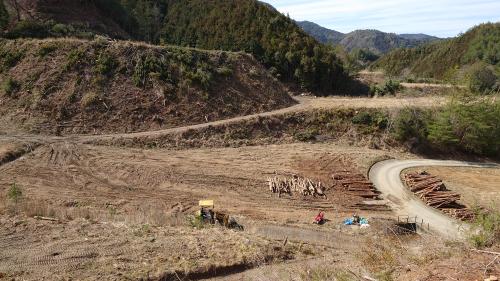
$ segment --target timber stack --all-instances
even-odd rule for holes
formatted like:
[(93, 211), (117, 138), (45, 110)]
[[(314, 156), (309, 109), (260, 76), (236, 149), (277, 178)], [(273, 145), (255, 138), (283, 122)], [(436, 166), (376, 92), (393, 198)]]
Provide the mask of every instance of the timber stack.
[(349, 194), (367, 199), (379, 199), (379, 193), (374, 186), (372, 182), (368, 180), (365, 176), (359, 173), (344, 170), (335, 171), (332, 175), (336, 188), (344, 191)]
[(304, 196), (318, 196), (326, 198), (325, 189), (321, 182), (315, 182), (310, 179), (294, 175), (291, 177), (278, 177), (268, 178), (268, 183), (270, 191), (278, 194), (278, 197), (281, 197), (281, 194), (286, 194), (291, 195), (295, 192), (299, 193)]
[(420, 172), (408, 173), (404, 175), (404, 179), (410, 190), (428, 205), (437, 209), (457, 219), (464, 221), (470, 220), (474, 218), (474, 212), (467, 207), (459, 202), (461, 195), (452, 191), (448, 190), (442, 180), (435, 176), (433, 176), (424, 171)]

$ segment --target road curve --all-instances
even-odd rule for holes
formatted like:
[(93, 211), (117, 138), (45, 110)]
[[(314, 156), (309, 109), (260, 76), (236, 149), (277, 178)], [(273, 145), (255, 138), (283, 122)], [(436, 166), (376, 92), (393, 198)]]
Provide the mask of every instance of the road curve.
[(382, 194), (385, 199), (393, 203), (395, 212), (399, 215), (407, 215), (411, 217), (417, 216), (419, 220), (423, 219), (425, 224), (429, 223), (431, 230), (447, 238), (458, 239), (464, 238), (464, 231), (468, 228), (465, 224), (446, 215), (436, 209), (428, 206), (411, 192), (403, 183), (401, 179), (401, 172), (406, 169), (415, 167), (428, 166), (468, 167), (483, 168), (493, 168), (499, 166), (495, 164), (488, 164), (453, 161), (430, 160), (422, 159), (416, 159), (414, 160), (388, 160), (379, 162), (372, 166), (369, 172), (369, 177), (376, 187)]

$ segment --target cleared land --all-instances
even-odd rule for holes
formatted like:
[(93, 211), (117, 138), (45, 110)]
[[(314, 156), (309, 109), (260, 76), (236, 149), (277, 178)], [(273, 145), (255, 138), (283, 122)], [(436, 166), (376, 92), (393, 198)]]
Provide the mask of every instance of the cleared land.
[[(387, 158), (408, 159), (416, 156), (391, 149), (373, 149), (369, 142), (355, 141), (356, 132), (348, 129), (346, 136), (352, 142), (297, 143), (293, 141), (267, 145), (167, 150), (161, 149), (138, 149), (85, 145), (83, 141), (104, 139), (115, 136), (69, 137), (24, 136), (25, 141), (33, 140), (43, 144), (32, 152), (26, 149), (17, 160), (0, 165), (0, 184), (1, 244), (4, 251), (0, 256), (0, 277), (19, 277), (29, 280), (47, 280), (79, 276), (88, 280), (140, 278), (171, 280), (214, 278), (232, 280), (260, 280), (272, 270), (283, 281), (300, 275), (300, 280), (311, 280), (319, 277), (326, 281), (335, 278), (370, 275), (382, 279), (386, 275), (401, 280), (416, 279), (439, 280), (447, 277), (473, 279), (482, 275), (491, 256), (470, 252), (464, 244), (445, 244), (439, 237), (428, 235), (407, 239), (397, 238), (386, 228), (394, 226), (394, 213), (386, 208), (372, 207), (373, 203), (353, 193), (335, 187), (332, 171), (344, 170), (365, 175), (374, 162)], [(328, 199), (295, 194), (279, 198), (268, 190), (267, 177), (290, 176), (294, 173), (326, 184)], [(188, 220), (198, 208), (197, 201), (206, 198), (215, 199), (217, 210), (230, 214), (246, 228), (241, 232), (213, 227), (199, 229)], [(301, 103), (292, 108), (266, 113), (270, 118), (287, 110), (291, 113), (345, 104), (344, 99), (323, 99), (301, 98)], [(161, 135), (166, 132), (183, 132), (193, 130), (200, 134), (214, 122), (168, 130), (138, 133), (145, 136)], [(345, 226), (341, 222), (355, 213), (368, 218), (372, 226), (367, 229)], [(352, 104), (363, 101), (376, 107), (385, 105), (397, 108), (403, 105), (395, 99), (353, 99)], [(1, 135), (4, 154), (16, 151), (20, 145), (11, 142), (23, 136)], [(326, 211), (327, 224), (319, 227), (310, 223), (319, 211)], [(22, 192), (16, 203), (9, 193), (14, 183)], [(499, 274), (500, 268), (496, 262), (487, 267), (487, 274)], [(36, 215), (51, 218), (57, 221), (35, 219)], [(215, 124), (238, 124), (229, 119)], [(384, 206), (387, 202), (380, 200), (375, 204)], [(345, 268), (356, 268), (351, 273)]]

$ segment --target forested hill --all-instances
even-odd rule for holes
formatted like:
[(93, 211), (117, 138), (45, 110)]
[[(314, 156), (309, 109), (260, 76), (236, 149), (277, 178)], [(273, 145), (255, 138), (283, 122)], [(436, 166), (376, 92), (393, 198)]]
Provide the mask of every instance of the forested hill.
[(298, 21), (297, 24), (307, 33), (312, 36), (320, 42), (326, 44), (339, 44), (346, 35), (346, 34), (333, 30), (323, 27), (313, 22), (307, 21)]
[[(325, 94), (348, 94), (348, 87), (353, 86), (352, 81), (345, 72), (342, 63), (336, 56), (333, 48), (322, 45), (299, 28), (294, 21), (278, 12), (269, 5), (256, 0), (160, 0), (156, 1), (142, 0), (18, 0), (24, 6), (16, 11), (12, 6), (7, 5), (10, 20), (6, 22), (5, 17), (0, 17), (0, 25), (4, 21), (4, 37), (12, 38), (23, 37), (61, 37), (68, 36), (85, 37), (94, 34), (103, 34), (120, 39), (130, 38), (156, 44), (169, 44), (219, 50), (242, 51), (251, 53), (283, 81), (296, 83), (306, 89)], [(0, 16), (4, 9), (0, 5)]]
[(343, 93), (349, 81), (341, 62), (336, 56), (332, 48), (322, 45), (299, 28), (294, 21), (278, 12), (266, 4), (253, 0), (195, 0), (187, 1), (169, 0), (168, 11), (160, 38), (164, 42), (184, 46), (190, 46), (208, 49), (219, 49), (235, 51), (245, 51), (251, 53), (261, 62), (268, 67), (284, 81), (295, 81), (307, 89), (328, 93)]
[(500, 65), (500, 23), (487, 23), (475, 27), (459, 37), (440, 42), (433, 43), (412, 49), (399, 49), (394, 51), (379, 59), (371, 68), (385, 70), (388, 74), (393, 75), (409, 74), (414, 76), (450, 80), (456, 79), (460, 77), (467, 67), (480, 64), (484, 66), (489, 66), (499, 71)]
[(345, 34), (334, 30), (328, 29), (314, 23), (306, 21), (297, 22), (302, 29), (322, 43), (329, 44), (342, 45), (348, 52), (358, 49), (366, 50), (378, 55), (384, 54), (394, 49), (404, 47), (414, 47), (434, 41), (440, 40), (440, 38), (423, 34), (403, 34), (399, 35), (392, 33), (387, 33), (376, 30), (358, 30)]

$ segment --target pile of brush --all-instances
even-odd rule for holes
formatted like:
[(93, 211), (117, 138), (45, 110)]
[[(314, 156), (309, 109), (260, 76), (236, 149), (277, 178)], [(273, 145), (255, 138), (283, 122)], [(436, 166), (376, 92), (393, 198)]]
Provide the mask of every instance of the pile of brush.
[(297, 192), (304, 196), (318, 196), (326, 198), (325, 189), (321, 182), (315, 182), (310, 179), (297, 176), (296, 174), (291, 177), (278, 177), (268, 178), (268, 184), (271, 192), (277, 193), (279, 197), (283, 194), (293, 195), (291, 193)]
[(422, 172), (408, 173), (404, 175), (405, 182), (413, 193), (423, 200), (426, 204), (439, 210), (453, 217), (464, 221), (473, 219), (474, 215), (473, 211), (468, 208), (459, 202), (461, 197), (460, 194), (448, 190), (442, 180), (424, 171)]

